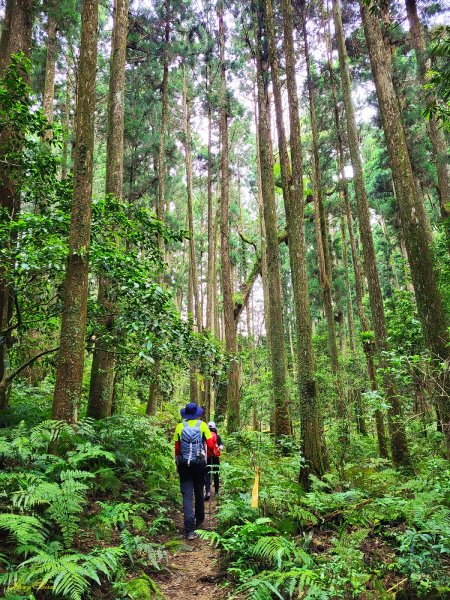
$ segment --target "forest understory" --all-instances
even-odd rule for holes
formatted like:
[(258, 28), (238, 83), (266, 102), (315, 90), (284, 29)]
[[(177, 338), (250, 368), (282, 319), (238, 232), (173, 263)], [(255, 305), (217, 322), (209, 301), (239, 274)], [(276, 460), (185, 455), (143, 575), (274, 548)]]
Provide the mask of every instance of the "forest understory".
[[(6, 600), (150, 600), (314, 600), (433, 600), (450, 598), (450, 12), (442, 0), (0, 0), (0, 596)], [(224, 447), (220, 460), (220, 492), (205, 504), (207, 517), (197, 536), (183, 526), (176, 429), (188, 405), (203, 415), (203, 444), (217, 425)]]

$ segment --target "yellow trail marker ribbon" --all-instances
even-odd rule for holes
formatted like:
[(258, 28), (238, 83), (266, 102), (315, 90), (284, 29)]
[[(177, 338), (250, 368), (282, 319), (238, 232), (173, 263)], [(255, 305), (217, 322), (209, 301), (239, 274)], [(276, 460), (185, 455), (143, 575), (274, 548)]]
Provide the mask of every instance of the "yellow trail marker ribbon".
[(255, 478), (252, 490), (251, 501), (251, 507), (254, 508), (258, 508), (259, 502), (259, 494), (260, 472), (260, 468), (256, 466), (255, 471)]

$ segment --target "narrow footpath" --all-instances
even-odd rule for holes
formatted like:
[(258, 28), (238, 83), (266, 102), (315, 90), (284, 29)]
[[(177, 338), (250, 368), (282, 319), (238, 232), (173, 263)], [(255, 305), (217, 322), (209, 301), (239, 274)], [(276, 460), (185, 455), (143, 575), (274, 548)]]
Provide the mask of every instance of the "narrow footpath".
[[(161, 591), (167, 600), (186, 600), (190, 598), (198, 598), (202, 600), (224, 600), (226, 595), (219, 585), (225, 574), (220, 568), (219, 557), (219, 551), (211, 546), (210, 542), (199, 539), (192, 541), (186, 541), (180, 535), (172, 541), (175, 542), (171, 552), (168, 571), (159, 577), (157, 582)], [(208, 530), (214, 530), (216, 526), (216, 501), (212, 498), (210, 502), (205, 504), (206, 518), (202, 528)], [(181, 532), (183, 528), (181, 510), (176, 519), (177, 530)]]

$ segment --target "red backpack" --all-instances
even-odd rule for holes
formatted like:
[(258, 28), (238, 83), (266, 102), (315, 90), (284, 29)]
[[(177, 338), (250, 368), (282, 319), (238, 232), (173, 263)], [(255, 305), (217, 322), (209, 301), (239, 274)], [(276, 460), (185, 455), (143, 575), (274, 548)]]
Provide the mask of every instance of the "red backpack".
[(213, 444), (213, 450), (208, 449), (208, 457), (218, 457), (220, 456), (220, 452), (218, 444), (217, 435), (215, 432), (211, 432), (212, 436)]

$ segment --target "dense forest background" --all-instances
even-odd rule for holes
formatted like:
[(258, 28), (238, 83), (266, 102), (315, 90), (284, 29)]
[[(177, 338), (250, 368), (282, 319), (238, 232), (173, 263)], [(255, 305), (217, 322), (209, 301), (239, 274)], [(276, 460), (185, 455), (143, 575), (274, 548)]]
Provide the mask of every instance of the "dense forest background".
[[(450, 594), (450, 366), (449, 310), (450, 306), (450, 32), (448, 4), (440, 0), (202, 0), (4, 0), (0, 6), (0, 585), (7, 600), (51, 598), (162, 598), (172, 554), (180, 548), (174, 528), (178, 500), (171, 437), (182, 404), (197, 401), (218, 424), (227, 452), (222, 461), (223, 490), (217, 506), (217, 529), (201, 535), (220, 550), (220, 581), (210, 598), (439, 598)], [(250, 492), (259, 480), (259, 501), (251, 507)]]

